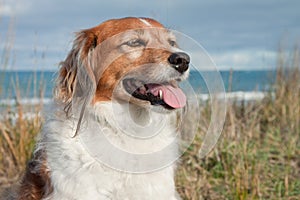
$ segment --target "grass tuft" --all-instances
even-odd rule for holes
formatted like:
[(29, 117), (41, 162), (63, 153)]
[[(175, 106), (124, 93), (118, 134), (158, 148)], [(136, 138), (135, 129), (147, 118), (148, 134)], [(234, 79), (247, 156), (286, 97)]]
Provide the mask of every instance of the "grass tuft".
[[(182, 158), (182, 164), (177, 171), (176, 184), (182, 198), (191, 200), (210, 199), (237, 199), (241, 200), (252, 199), (300, 199), (300, 82), (300, 70), (299, 51), (296, 49), (291, 59), (280, 57), (277, 70), (276, 81), (273, 86), (273, 90), (265, 97), (263, 101), (243, 103), (245, 102), (229, 102), (227, 116), (222, 136), (214, 151), (203, 160), (199, 159), (198, 154), (201, 142), (201, 137), (196, 137), (191, 146)], [(201, 115), (203, 119), (210, 119), (209, 113), (206, 108)], [(201, 120), (200, 127), (207, 127), (207, 120)], [(204, 135), (205, 133), (206, 128), (199, 128), (200, 135)]]
[(31, 116), (25, 115), (28, 111), (28, 106), (19, 104), (17, 100), (16, 105), (12, 107), (8, 106), (3, 111), (2, 117), (0, 121), (0, 187), (4, 188), (16, 183), (20, 176), (24, 170), (27, 162), (30, 158), (35, 144), (35, 138), (40, 130), (43, 120), (39, 114), (39, 108), (35, 107), (36, 111), (31, 111)]

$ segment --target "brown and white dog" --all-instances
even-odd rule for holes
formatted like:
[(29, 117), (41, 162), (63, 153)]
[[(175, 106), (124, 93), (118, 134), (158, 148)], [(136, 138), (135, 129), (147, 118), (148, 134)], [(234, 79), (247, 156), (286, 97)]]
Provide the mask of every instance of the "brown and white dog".
[[(46, 122), (42, 131), (31, 161), (29, 162), (18, 193), (17, 199), (24, 200), (52, 199), (57, 200), (95, 200), (99, 199), (140, 200), (180, 199), (175, 189), (174, 178), (175, 162), (164, 163), (163, 160), (175, 161), (178, 155), (178, 148), (169, 148), (174, 152), (168, 152), (147, 160), (135, 160), (139, 172), (144, 169), (145, 173), (134, 173), (135, 166), (127, 156), (123, 157), (116, 151), (112, 151), (108, 145), (112, 144), (125, 152), (129, 152), (136, 155), (156, 153), (175, 140), (178, 129), (176, 125), (176, 111), (181, 110), (186, 105), (186, 97), (177, 84), (188, 77), (190, 57), (180, 50), (173, 34), (157, 21), (147, 18), (126, 18), (109, 20), (93, 28), (78, 32), (74, 41), (73, 46), (65, 60), (61, 63), (55, 90), (55, 98), (58, 103), (58, 110), (53, 117)], [(109, 139), (109, 143), (99, 140), (103, 136)], [(162, 166), (154, 165), (161, 162)], [(150, 166), (157, 167), (155, 171)], [(99, 159), (96, 154), (101, 154)]]

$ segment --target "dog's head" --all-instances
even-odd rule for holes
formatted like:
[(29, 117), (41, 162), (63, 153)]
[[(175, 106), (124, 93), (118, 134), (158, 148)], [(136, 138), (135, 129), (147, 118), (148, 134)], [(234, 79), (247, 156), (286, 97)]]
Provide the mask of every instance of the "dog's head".
[(74, 97), (85, 97), (87, 94), (92, 95), (90, 102), (94, 104), (107, 101), (116, 100), (120, 102), (127, 102), (139, 106), (152, 108), (157, 111), (169, 111), (184, 107), (186, 103), (186, 98), (183, 92), (178, 86), (178, 82), (184, 80), (188, 75), (190, 58), (187, 54), (180, 50), (176, 42), (176, 38), (171, 32), (158, 22), (152, 19), (146, 18), (122, 18), (107, 21), (93, 28), (84, 30), (78, 33), (72, 48), (65, 61), (61, 62), (61, 68), (59, 72), (55, 95), (57, 99), (67, 105), (72, 103)]

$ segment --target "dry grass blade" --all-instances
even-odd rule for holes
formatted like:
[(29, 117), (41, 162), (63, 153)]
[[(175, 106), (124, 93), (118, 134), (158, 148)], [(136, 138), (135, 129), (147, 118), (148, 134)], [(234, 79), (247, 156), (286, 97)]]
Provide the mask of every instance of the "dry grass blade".
[(18, 162), (17, 161), (18, 159), (17, 154), (15, 150), (15, 148), (12, 141), (4, 127), (3, 124), (0, 123), (0, 130), (5, 140), (5, 141), (2, 142), (6, 142), (12, 155), (12, 160), (13, 160), (15, 165), (17, 165)]

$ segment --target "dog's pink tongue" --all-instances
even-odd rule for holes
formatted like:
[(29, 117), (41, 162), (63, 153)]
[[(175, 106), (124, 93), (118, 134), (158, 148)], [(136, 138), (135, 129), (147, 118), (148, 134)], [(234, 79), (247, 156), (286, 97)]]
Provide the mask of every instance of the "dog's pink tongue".
[(153, 95), (158, 96), (159, 94), (159, 90), (161, 90), (162, 91), (163, 101), (168, 105), (173, 108), (181, 108), (185, 106), (186, 104), (186, 97), (185, 95), (180, 88), (176, 88), (171, 86), (172, 85), (163, 85), (151, 84), (151, 86), (149, 88), (150, 91)]

